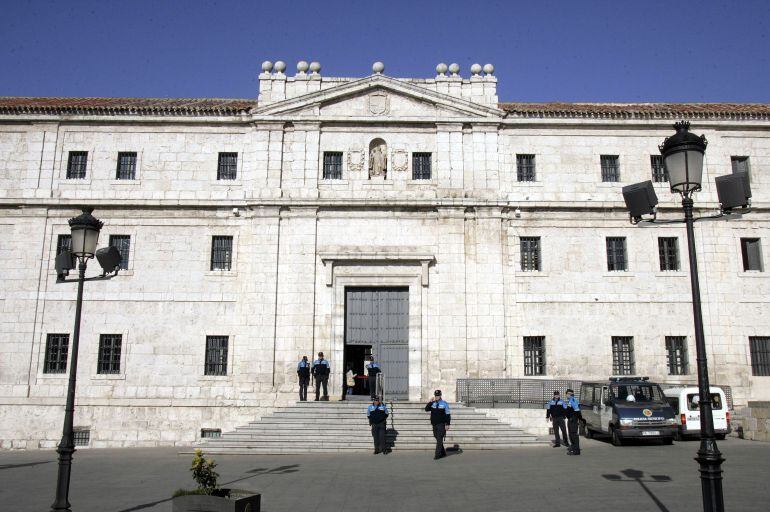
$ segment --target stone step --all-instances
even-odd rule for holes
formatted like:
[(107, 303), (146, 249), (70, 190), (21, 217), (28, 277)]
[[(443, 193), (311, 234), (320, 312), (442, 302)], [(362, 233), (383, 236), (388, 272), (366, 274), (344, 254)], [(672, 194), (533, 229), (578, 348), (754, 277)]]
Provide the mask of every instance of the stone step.
[[(234, 432), (251, 433), (256, 434), (268, 432), (278, 432), (288, 436), (296, 435), (306, 432), (318, 432), (330, 434), (338, 433), (369, 432), (369, 425), (360, 423), (354, 426), (343, 426), (337, 425), (326, 427), (320, 427), (317, 425), (301, 425), (289, 424), (277, 426), (273, 424), (256, 424), (247, 426), (237, 427)], [(494, 424), (478, 427), (453, 423), (451, 427), (451, 432), (475, 432), (496, 433), (516, 431), (505, 425)], [(415, 432), (432, 432), (431, 425), (393, 425), (389, 423), (387, 429), (394, 429), (400, 433)]]
[[(255, 434), (251, 433), (229, 432), (222, 435), (221, 439), (233, 440), (236, 439), (246, 439), (263, 440), (272, 439), (292, 442), (298, 439), (322, 439), (326, 440), (335, 439), (343, 440), (367, 439), (371, 438), (371, 431), (362, 431), (360, 432), (351, 432), (332, 434), (324, 432), (309, 432), (300, 434), (290, 435), (278, 432), (263, 433)], [(451, 430), (448, 436), (455, 438), (478, 439), (483, 439), (490, 435), (494, 435), (493, 439), (508, 438), (519, 438), (536, 437), (527, 434), (512, 432), (505, 432), (483, 433), (469, 432), (461, 433)], [(400, 431), (398, 433), (388, 432), (386, 436), (408, 441), (419, 438), (428, 438), (433, 439), (432, 431), (418, 432), (409, 432), (405, 433)]]

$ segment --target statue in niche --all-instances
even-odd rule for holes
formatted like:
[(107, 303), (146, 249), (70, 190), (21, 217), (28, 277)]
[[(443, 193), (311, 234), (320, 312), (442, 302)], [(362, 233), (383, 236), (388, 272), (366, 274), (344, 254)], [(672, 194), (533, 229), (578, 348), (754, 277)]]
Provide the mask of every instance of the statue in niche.
[(381, 139), (375, 139), (370, 143), (369, 166), (369, 178), (381, 177), (385, 180), (387, 173), (387, 148), (385, 142)]

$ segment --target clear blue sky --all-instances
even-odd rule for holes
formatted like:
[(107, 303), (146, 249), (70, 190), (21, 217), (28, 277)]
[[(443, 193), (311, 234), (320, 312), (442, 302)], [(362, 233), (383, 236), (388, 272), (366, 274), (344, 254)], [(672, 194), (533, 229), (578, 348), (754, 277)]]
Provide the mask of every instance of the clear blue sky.
[(54, 1), (0, 0), (0, 96), (257, 97), (257, 71), (262, 60), (284, 60), (292, 74), (298, 60), (319, 60), (326, 76), (365, 76), (376, 59), (385, 62), (385, 74), (397, 77), (433, 77), (437, 62), (461, 64), (461, 75), (468, 77), (472, 62), (495, 64), (501, 101), (656, 101), (753, 102), (770, 103), (770, 0), (692, 1), (623, 0), (435, 1), (422, 0), (350, 1), (198, 1), (144, 0)]

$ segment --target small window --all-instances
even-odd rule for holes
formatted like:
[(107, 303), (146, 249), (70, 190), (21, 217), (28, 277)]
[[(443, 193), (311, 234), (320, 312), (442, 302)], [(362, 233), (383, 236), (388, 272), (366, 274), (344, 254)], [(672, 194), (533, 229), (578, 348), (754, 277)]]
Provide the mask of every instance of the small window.
[(221, 270), (230, 271), (232, 267), (232, 250), (233, 236), (212, 236), (211, 264), (210, 268), (213, 272), (215, 270)]
[(763, 268), (761, 254), (761, 242), (759, 238), (741, 238), (741, 246), (743, 266), (743, 271), (755, 271), (762, 272)]
[(128, 235), (110, 235), (109, 240), (109, 245), (117, 248), (121, 255), (121, 259), (119, 268), (124, 270), (128, 269), (130, 246), (130, 241), (131, 237)]
[(217, 429), (203, 428), (205, 429), (201, 429), (201, 438), (206, 439), (212, 439), (221, 438), (221, 429)]
[(608, 271), (627, 271), (626, 243), (626, 237), (606, 237), (607, 263)]
[(116, 176), (116, 180), (134, 180), (136, 172), (137, 152), (119, 152), (118, 154)]
[(750, 181), (749, 156), (731, 156), (731, 164), (733, 173), (744, 173), (748, 176)]
[(69, 339), (69, 334), (47, 334), (43, 374), (55, 374), (66, 373)]
[(343, 152), (324, 152), (323, 157), (323, 179), (327, 180), (338, 179), (342, 179), (342, 164)]
[(237, 177), (237, 153), (229, 152), (220, 152), (218, 158), (217, 180), (235, 180)]
[(228, 336), (206, 336), (206, 343), (205, 366), (204, 375), (213, 375), (218, 376), (227, 375), (228, 340)]
[(122, 344), (122, 334), (101, 334), (99, 344), (97, 374), (120, 374), (120, 367)]
[(431, 180), (431, 165), (432, 153), (412, 153), (412, 180)]
[(520, 262), (522, 271), (541, 271), (541, 258), (540, 237), (520, 237)]
[(520, 182), (534, 182), (536, 178), (535, 167), (535, 155), (529, 154), (516, 154), (517, 164), (517, 180)]
[(57, 247), (56, 254), (57, 256), (63, 252), (67, 251), (71, 251), (72, 245), (72, 238), (70, 234), (62, 234), (58, 235), (57, 242)]
[(88, 152), (84, 151), (69, 151), (66, 179), (86, 179), (86, 174)]
[(90, 430), (86, 429), (73, 429), (73, 437), (74, 445), (83, 447), (84, 446), (89, 446), (90, 442)]
[(752, 371), (752, 375), (757, 376), (770, 376), (770, 337), (766, 336), (755, 336), (749, 337)]
[(603, 182), (620, 182), (619, 169), (619, 155), (600, 155), (602, 179)]
[(612, 343), (613, 369), (613, 375), (631, 375), (635, 373), (635, 364), (633, 346), (633, 337), (625, 336), (612, 336)]
[(651, 155), (650, 159), (651, 163), (652, 181), (658, 183), (668, 182), (669, 178), (667, 170), (665, 169), (664, 162), (662, 155)]
[(665, 336), (665, 342), (669, 375), (688, 375), (687, 347), (686, 336)]
[(524, 367), (525, 375), (545, 375), (545, 336), (524, 336)]
[(679, 271), (680, 267), (678, 249), (678, 242), (677, 237), (659, 237), (658, 240), (659, 249), (660, 271)]

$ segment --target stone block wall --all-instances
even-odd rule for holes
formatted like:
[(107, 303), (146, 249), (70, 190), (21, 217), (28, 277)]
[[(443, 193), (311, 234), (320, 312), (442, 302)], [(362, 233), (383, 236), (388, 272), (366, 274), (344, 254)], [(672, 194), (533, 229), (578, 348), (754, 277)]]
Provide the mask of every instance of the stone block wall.
[(746, 439), (759, 441), (770, 442), (770, 402), (766, 401), (749, 401), (747, 406), (736, 411), (736, 420), (734, 426), (734, 430), (739, 426), (742, 430), (742, 436)]

